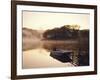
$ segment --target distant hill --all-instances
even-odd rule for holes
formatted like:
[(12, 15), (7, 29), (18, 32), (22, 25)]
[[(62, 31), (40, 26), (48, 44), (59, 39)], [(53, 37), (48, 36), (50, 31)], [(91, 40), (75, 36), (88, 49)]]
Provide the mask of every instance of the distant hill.
[(23, 38), (27, 37), (28, 38), (34, 38), (32, 39), (36, 38), (40, 38), (41, 36), (41, 34), (36, 30), (26, 28), (22, 28), (22, 32)]

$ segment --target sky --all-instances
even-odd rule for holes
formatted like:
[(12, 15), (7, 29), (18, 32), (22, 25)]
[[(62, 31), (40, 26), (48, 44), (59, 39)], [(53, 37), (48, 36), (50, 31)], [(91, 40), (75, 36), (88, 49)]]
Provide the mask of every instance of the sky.
[(80, 25), (80, 30), (84, 29), (88, 29), (89, 27), (89, 22), (90, 22), (89, 18), (89, 14), (85, 14), (71, 13), (60, 13), (56, 12), (58, 13), (52, 12), (41, 12), (27, 11), (23, 11), (22, 14), (23, 18), (22, 16), (23, 26), (24, 27), (37, 30), (43, 30), (52, 29), (58, 27), (60, 27), (64, 25), (76, 25), (74, 24)]

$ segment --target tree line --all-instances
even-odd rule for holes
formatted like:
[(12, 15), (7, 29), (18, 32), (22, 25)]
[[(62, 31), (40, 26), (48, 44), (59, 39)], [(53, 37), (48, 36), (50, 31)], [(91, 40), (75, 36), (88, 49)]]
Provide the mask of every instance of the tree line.
[(87, 30), (79, 30), (80, 26), (78, 25), (65, 25), (59, 28), (55, 28), (50, 30), (46, 30), (43, 34), (44, 39), (55, 40), (62, 40), (73, 39), (77, 39), (79, 36), (79, 34), (82, 34), (83, 37), (83, 34), (86, 38), (89, 34), (89, 31)]

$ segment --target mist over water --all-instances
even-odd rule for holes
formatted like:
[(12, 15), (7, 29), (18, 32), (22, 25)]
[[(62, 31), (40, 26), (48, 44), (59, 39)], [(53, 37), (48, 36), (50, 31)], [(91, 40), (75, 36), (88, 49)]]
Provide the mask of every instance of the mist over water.
[[(75, 66), (72, 63), (68, 62), (64, 63), (50, 56), (51, 51), (55, 48), (59, 50), (63, 50), (68, 51), (66, 50), (74, 52), (74, 55), (77, 55), (80, 45), (82, 45), (81, 48), (84, 53), (81, 54), (84, 54), (85, 52), (85, 55), (88, 50), (88, 46), (87, 46), (88, 44), (87, 37), (85, 41), (85, 38), (81, 38), (81, 41), (83, 42), (79, 43), (79, 39), (75, 39), (63, 40), (53, 40), (43, 39), (43, 35), (39, 33), (41, 33), (42, 32), (37, 32), (35, 29), (34, 31), (25, 29), (23, 32), (24, 33), (23, 35), (23, 39), (22, 43), (23, 47), (23, 54), (22, 52), (23, 57), (22, 66), (23, 64), (22, 68), (24, 69), (37, 68), (42, 68), (57, 67), (64, 67)], [(75, 60), (78, 60), (76, 59), (73, 60), (76, 62)]]
[[(27, 45), (25, 42), (24, 45), (25, 50), (23, 52), (23, 69), (32, 68), (42, 68), (57, 67), (64, 67), (73, 66), (72, 64), (68, 62), (69, 63), (63, 63), (55, 59), (50, 56), (50, 51), (51, 53), (52, 49), (56, 47), (58, 49), (69, 50), (73, 50), (71, 49), (76, 50), (78, 48), (77, 43), (78, 45), (77, 41), (75, 41), (73, 42), (72, 40), (71, 43), (75, 43), (71, 45), (70, 44), (69, 42), (71, 41), (53, 41), (52, 39), (52, 41), (46, 40), (41, 40), (31, 39), (33, 40), (29, 41), (29, 44), (27, 41)], [(73, 49), (72, 47), (73, 45)]]

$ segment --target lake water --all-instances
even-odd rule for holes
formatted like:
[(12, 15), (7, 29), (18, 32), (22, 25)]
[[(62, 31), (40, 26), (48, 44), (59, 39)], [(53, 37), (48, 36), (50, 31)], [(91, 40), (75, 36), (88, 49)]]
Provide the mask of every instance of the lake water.
[(68, 41), (48, 41), (44, 40), (46, 41), (37, 41), (35, 42), (33, 41), (29, 43), (28, 42), (23, 44), (24, 47), (23, 52), (23, 69), (36, 68), (42, 68), (57, 67), (69, 67), (74, 66), (72, 63), (68, 62), (64, 63), (58, 60), (53, 58), (53, 57), (50, 56), (50, 52), (51, 52), (53, 48), (55, 48), (63, 50), (77, 51), (78, 47), (78, 41), (70, 41), (72, 40)]
[(23, 67), (24, 69), (29, 68), (42, 68), (55, 67), (65, 67), (68, 66), (66, 67), (70, 66), (74, 66), (70, 63), (63, 63), (51, 57), (50, 56), (50, 52), (48, 52), (44, 49), (35, 49), (31, 50), (25, 51), (23, 53)]

